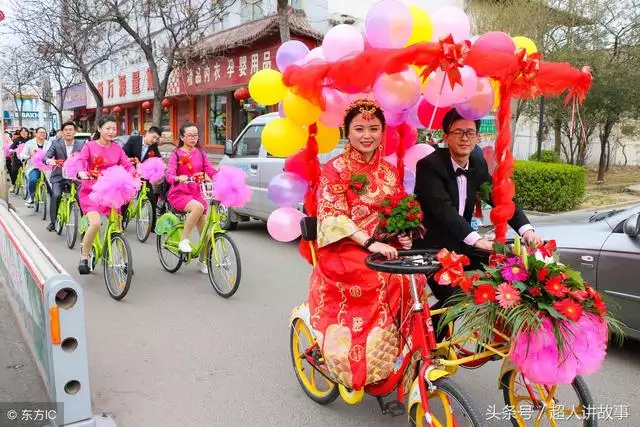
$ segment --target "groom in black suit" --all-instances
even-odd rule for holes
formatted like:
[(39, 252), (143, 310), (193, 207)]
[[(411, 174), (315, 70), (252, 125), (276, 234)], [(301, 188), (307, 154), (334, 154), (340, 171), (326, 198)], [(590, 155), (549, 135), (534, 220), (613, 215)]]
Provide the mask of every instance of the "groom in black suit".
[[(415, 194), (424, 213), (423, 225), (427, 228), (425, 238), (415, 242), (414, 247), (424, 249), (438, 249), (443, 248), (460, 253), (469, 253), (472, 247), (484, 250), (491, 250), (493, 243), (485, 239), (471, 226), (471, 222), (479, 189), (484, 182), (491, 183), (491, 176), (483, 157), (472, 153), (477, 145), (480, 121), (465, 120), (456, 110), (452, 108), (443, 119), (444, 140), (449, 148), (438, 150), (418, 162), (416, 172)], [(538, 244), (542, 241), (534, 232), (533, 227), (522, 210), (516, 206), (515, 213), (509, 222), (510, 226), (520, 234), (525, 242)], [(430, 278), (429, 284), (434, 295), (438, 300), (437, 308), (454, 293), (455, 287), (440, 285)], [(479, 268), (477, 264), (469, 267)]]

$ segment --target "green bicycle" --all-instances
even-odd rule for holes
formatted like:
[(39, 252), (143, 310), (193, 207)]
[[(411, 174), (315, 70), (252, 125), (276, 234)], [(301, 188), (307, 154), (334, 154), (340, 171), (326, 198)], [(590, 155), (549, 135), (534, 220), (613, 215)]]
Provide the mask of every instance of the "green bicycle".
[(197, 245), (191, 253), (183, 253), (178, 248), (184, 225), (185, 214), (174, 211), (167, 212), (158, 219), (155, 229), (157, 236), (157, 250), (160, 262), (164, 269), (171, 273), (177, 272), (184, 263), (189, 264), (193, 259), (198, 259), (203, 250), (206, 254), (206, 262), (210, 283), (217, 294), (225, 298), (231, 297), (238, 289), (241, 277), (241, 263), (238, 250), (233, 240), (227, 234), (220, 224), (225, 220), (219, 214), (212, 196), (212, 183), (201, 183), (201, 191), (203, 198), (209, 202), (209, 207), (206, 222)]
[(145, 243), (151, 232), (151, 228), (156, 218), (156, 213), (148, 196), (148, 184), (146, 181), (142, 181), (142, 186), (135, 201), (129, 204), (123, 219), (123, 229), (126, 230), (129, 223), (134, 217), (136, 220), (136, 236), (141, 243)]
[(77, 238), (80, 216), (80, 210), (78, 202), (75, 182), (71, 182), (71, 184), (63, 191), (59, 206), (55, 224), (55, 229), (58, 235), (61, 235), (64, 230), (65, 232), (66, 243), (69, 249), (73, 249), (75, 245)]
[(35, 193), (33, 196), (34, 212), (38, 213), (40, 208), (42, 208), (43, 216), (43, 220), (47, 219), (48, 192), (48, 188), (44, 172), (41, 171), (35, 189)]
[[(89, 257), (89, 265), (93, 273), (99, 259), (103, 262), (104, 270), (104, 279), (107, 290), (110, 296), (116, 300), (120, 300), (124, 298), (129, 290), (133, 273), (133, 266), (132, 253), (127, 238), (122, 232), (120, 225), (121, 217), (117, 209), (112, 208), (108, 216), (108, 223), (103, 233), (102, 229), (96, 238), (94, 239)], [(88, 229), (89, 223), (87, 216), (83, 216), (80, 221), (80, 230), (83, 237)]]
[(23, 194), (23, 198), (25, 201), (28, 197), (28, 178), (25, 173), (26, 165), (25, 167), (26, 162), (22, 161), (18, 172), (16, 180), (16, 184), (14, 187), (14, 195), (20, 195), (21, 191)]

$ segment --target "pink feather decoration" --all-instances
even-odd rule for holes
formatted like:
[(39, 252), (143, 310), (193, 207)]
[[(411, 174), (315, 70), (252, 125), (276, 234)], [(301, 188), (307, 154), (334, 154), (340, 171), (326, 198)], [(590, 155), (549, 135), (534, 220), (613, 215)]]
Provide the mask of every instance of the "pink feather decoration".
[(138, 165), (138, 171), (142, 178), (154, 184), (160, 181), (164, 177), (166, 166), (162, 158), (156, 157), (152, 157), (143, 162)]
[(10, 157), (11, 155), (10, 146), (11, 148), (11, 142), (6, 142), (4, 145), (5, 157)]
[(593, 314), (585, 313), (577, 322), (561, 321), (561, 328), (565, 344), (564, 352), (560, 354), (557, 348), (555, 336), (549, 319), (545, 319), (541, 328), (533, 333), (523, 332), (515, 337), (511, 354), (509, 359), (523, 375), (533, 383), (549, 385), (562, 384), (571, 384), (576, 376), (594, 373), (600, 368), (605, 358), (608, 338), (608, 332), (606, 322)]
[(92, 191), (89, 195), (90, 200), (97, 204), (102, 209), (119, 208), (133, 199), (142, 186), (140, 180), (135, 178), (122, 165), (115, 165), (103, 171), (100, 176), (92, 187)]
[(74, 180), (78, 173), (84, 169), (82, 163), (79, 159), (78, 155), (75, 153), (65, 161), (63, 165), (63, 173), (66, 177)]
[(35, 152), (32, 157), (32, 161), (35, 168), (40, 170), (43, 171), (49, 171), (53, 170), (51, 166), (44, 163), (44, 156), (46, 155), (46, 151), (42, 149), (40, 149)]
[(229, 166), (222, 166), (214, 177), (214, 198), (227, 207), (243, 207), (251, 200), (252, 190), (246, 184), (247, 174), (242, 170), (238, 168)]
[(20, 155), (24, 147), (25, 143), (22, 143), (17, 146), (16, 145), (15, 153), (16, 155)]

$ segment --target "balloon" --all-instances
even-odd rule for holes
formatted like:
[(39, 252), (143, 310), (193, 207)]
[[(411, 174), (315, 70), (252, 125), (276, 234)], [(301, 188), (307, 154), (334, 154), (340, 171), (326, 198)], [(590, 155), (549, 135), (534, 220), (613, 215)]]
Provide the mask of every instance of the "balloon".
[(454, 6), (445, 6), (435, 11), (432, 15), (432, 20), (434, 24), (432, 40), (437, 41), (451, 34), (456, 44), (470, 38), (470, 28), (471, 27), (469, 18), (463, 10)]
[(410, 194), (414, 193), (416, 180), (415, 173), (405, 168), (404, 177), (404, 182), (403, 182), (406, 193)]
[(492, 174), (496, 166), (496, 164), (495, 151), (493, 146), (487, 146), (482, 149), (483, 153), (483, 155), (487, 163), (489, 173)]
[(272, 178), (268, 187), (268, 198), (279, 207), (294, 207), (303, 200), (309, 186), (307, 182), (301, 176), (287, 171)]
[(309, 52), (305, 58), (296, 62), (296, 65), (305, 65), (311, 63), (326, 62), (323, 51), (321, 46), (313, 49)]
[(405, 155), (404, 160), (405, 167), (411, 171), (415, 174), (417, 164), (420, 160), (434, 152), (436, 150), (428, 144), (421, 143), (415, 145), (408, 150)]
[(330, 29), (324, 37), (322, 45), (322, 52), (325, 59), (330, 62), (335, 62), (347, 56), (359, 53), (364, 50), (364, 40), (362, 35), (358, 29), (352, 25), (340, 24)]
[(283, 99), (287, 90), (282, 81), (282, 74), (276, 70), (270, 69), (262, 69), (252, 76), (249, 82), (248, 88), (251, 96), (257, 103), (265, 105), (275, 105)]
[(398, 161), (397, 153), (393, 152), (395, 153), (389, 155), (385, 157), (385, 160), (390, 163), (394, 166), (396, 166)]
[(291, 207), (281, 207), (271, 213), (267, 221), (267, 228), (270, 235), (276, 240), (282, 242), (289, 242), (298, 238), (301, 234), (301, 229), (300, 222), (305, 216), (303, 213)]
[(416, 144), (418, 135), (416, 129), (405, 123), (398, 126), (387, 126), (385, 131), (383, 140), (384, 146), (384, 155), (389, 156), (396, 152), (400, 143), (400, 135), (399, 131), (402, 127), (404, 130), (404, 137), (402, 141), (404, 145), (405, 150), (407, 150), (411, 147)]
[(323, 96), (325, 103), (325, 107), (319, 119), (323, 124), (329, 127), (339, 127), (343, 125), (343, 122), (345, 111), (349, 102), (348, 96), (335, 89), (327, 87), (323, 89)]
[(406, 68), (405, 70), (399, 73), (391, 74), (384, 73), (378, 78), (373, 87), (373, 92), (377, 101), (384, 110), (388, 110), (396, 112), (411, 108), (416, 102), (420, 95), (421, 82), (414, 70), (410, 68)]
[(515, 48), (515, 44), (509, 35), (503, 32), (495, 31), (490, 31), (480, 36), (474, 45), (480, 48), (497, 52), (507, 53), (510, 54), (514, 52)]
[(386, 125), (391, 126), (395, 126), (405, 122), (409, 115), (409, 110), (404, 110), (397, 112), (386, 110), (382, 113), (384, 114), (385, 120)]
[(500, 82), (496, 80), (490, 79), (491, 85), (493, 89), (494, 93), (494, 99), (492, 107), (492, 111), (496, 111), (499, 107), (500, 103)]
[(338, 128), (343, 125), (344, 115), (342, 114), (336, 113), (332, 111), (323, 111), (319, 119), (319, 122), (331, 128)]
[(335, 127), (328, 127), (321, 123), (317, 123), (317, 127), (316, 140), (318, 144), (318, 152), (321, 154), (327, 153), (335, 149), (339, 142), (340, 138), (340, 132), (339, 128)]
[(490, 81), (488, 78), (479, 78), (478, 81), (476, 94), (472, 96), (469, 100), (461, 104), (457, 104), (455, 107), (462, 117), (468, 120), (478, 120), (490, 113), (494, 102), (494, 91)]
[(295, 153), (302, 148), (306, 144), (307, 136), (307, 132), (290, 119), (286, 118), (278, 118), (266, 124), (263, 130), (261, 138), (263, 144), (266, 150), (272, 155), (276, 157), (287, 157)]
[(321, 115), (322, 111), (306, 99), (298, 96), (289, 90), (284, 97), (283, 102), (283, 109), (287, 118), (288, 118), (300, 125), (309, 125), (318, 121)]
[(418, 111), (419, 113), (419, 107), (423, 99), (421, 96), (414, 106), (409, 110), (408, 117), (406, 123), (413, 127), (417, 129), (424, 129), (425, 127), (421, 122), (419, 118)]
[(365, 33), (368, 44), (375, 48), (400, 48), (405, 46), (412, 32), (412, 16), (407, 5), (397, 0), (383, 0), (373, 5), (367, 14), (365, 20)]
[(406, 46), (430, 41), (433, 34), (433, 23), (428, 13), (420, 7), (416, 5), (409, 5), (408, 8), (411, 15), (413, 24), (412, 27), (412, 31), (408, 41), (407, 40)]
[(302, 42), (298, 40), (289, 40), (282, 44), (278, 49), (276, 55), (276, 63), (280, 71), (283, 72), (286, 68), (300, 60), (303, 60), (310, 52), (308, 47)]
[[(418, 111), (418, 117), (420, 122), (423, 126), (432, 130), (437, 130), (442, 129), (444, 117), (451, 108), (447, 107), (438, 108), (435, 113), (435, 118), (433, 114), (435, 107), (431, 104), (425, 99), (422, 99), (419, 104)], [(429, 126), (433, 116), (433, 122), (430, 128)]]
[(517, 36), (512, 39), (515, 45), (515, 49), (525, 49), (526, 53), (530, 55), (537, 52), (538, 50), (535, 44), (531, 39), (521, 36)]
[(306, 149), (304, 149), (289, 157), (285, 160), (284, 169), (286, 172), (290, 172), (300, 176), (304, 179), (309, 182), (311, 181), (310, 170), (307, 166), (308, 162)]
[(476, 36), (472, 36), (470, 39), (471, 44), (474, 45), (476, 43), (480, 36), (474, 35)]
[(440, 108), (464, 102), (470, 98), (475, 93), (477, 86), (477, 75), (473, 68), (469, 66), (465, 66), (460, 69), (462, 85), (456, 84), (452, 90), (448, 77), (445, 72), (439, 69), (432, 73), (424, 89), (424, 98), (431, 104)]
[(278, 103), (278, 109), (279, 115), (281, 118), (285, 118), (286, 116), (286, 114), (284, 112), (282, 101)]

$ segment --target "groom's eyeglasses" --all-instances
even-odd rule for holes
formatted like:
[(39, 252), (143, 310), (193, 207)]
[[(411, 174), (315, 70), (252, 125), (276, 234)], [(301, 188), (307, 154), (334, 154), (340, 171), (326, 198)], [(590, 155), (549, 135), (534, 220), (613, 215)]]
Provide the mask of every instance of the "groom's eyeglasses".
[(452, 131), (448, 134), (458, 139), (461, 139), (466, 136), (468, 139), (472, 139), (476, 137), (478, 134), (475, 130), (466, 130), (459, 129)]

